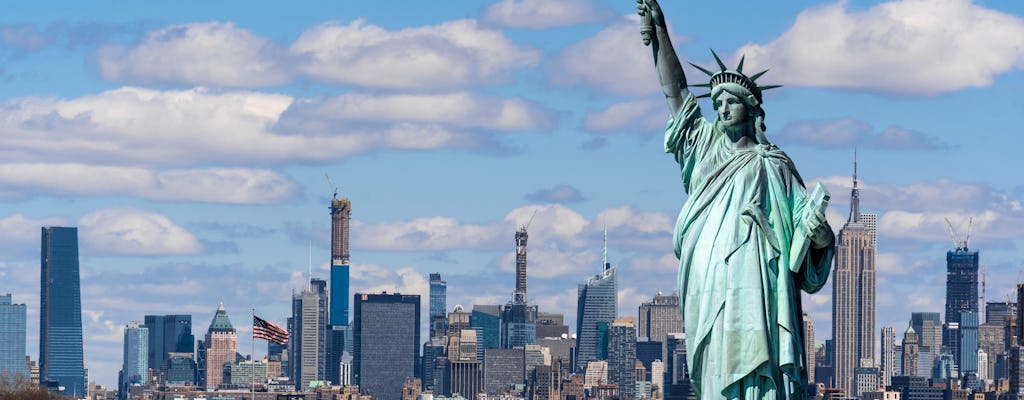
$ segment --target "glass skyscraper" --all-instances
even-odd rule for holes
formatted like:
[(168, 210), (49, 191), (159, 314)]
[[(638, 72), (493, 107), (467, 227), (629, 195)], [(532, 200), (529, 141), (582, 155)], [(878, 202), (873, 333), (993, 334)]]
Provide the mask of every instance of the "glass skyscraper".
[(354, 297), (354, 371), (356, 383), (360, 387), (360, 391), (379, 399), (401, 399), (403, 382), (417, 376), (420, 340), (420, 295), (384, 294), (363, 294), (357, 293)]
[(26, 304), (13, 304), (11, 294), (0, 295), (0, 373), (5, 372), (12, 374), (21, 374), (27, 377), (29, 372), (26, 367), (25, 359), (26, 353)]
[(441, 280), (440, 273), (431, 273), (429, 276), (429, 313), (431, 334), (431, 338), (445, 336), (447, 328), (446, 309), (446, 281)]
[(148, 362), (149, 330), (145, 325), (141, 325), (136, 322), (132, 322), (126, 326), (124, 331), (122, 376), (120, 391), (122, 399), (128, 399), (128, 387), (134, 384), (146, 384), (148, 381)]
[(576, 352), (577, 350), (576, 367), (579, 372), (586, 367), (588, 362), (599, 360), (599, 338), (598, 325), (602, 323), (609, 324), (615, 319), (617, 310), (617, 295), (616, 268), (606, 263), (601, 274), (596, 275), (578, 287), (577, 334)]
[(77, 228), (71, 227), (43, 227), (41, 233), (41, 274), (39, 355), (40, 381), (44, 384), (55, 384), (62, 388), (62, 394), (81, 396), (87, 393), (83, 349)]

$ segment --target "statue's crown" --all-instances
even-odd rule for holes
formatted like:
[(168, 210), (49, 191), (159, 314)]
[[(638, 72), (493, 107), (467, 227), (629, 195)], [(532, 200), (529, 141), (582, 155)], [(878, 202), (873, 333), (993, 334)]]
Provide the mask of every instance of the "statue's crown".
[[(774, 85), (758, 86), (755, 81), (769, 70), (765, 70), (748, 77), (742, 72), (745, 56), (741, 58), (735, 70), (729, 70), (716, 53), (712, 49), (711, 52), (720, 68), (720, 72), (713, 72), (695, 64), (691, 63), (689, 64), (711, 77), (709, 84), (702, 84), (690, 85), (696, 87), (705, 87), (711, 89), (721, 84), (728, 83), (738, 84), (746, 89), (756, 98), (759, 103), (762, 103), (762, 91), (780, 87), (782, 85)], [(710, 97), (711, 92), (697, 96), (699, 98)]]

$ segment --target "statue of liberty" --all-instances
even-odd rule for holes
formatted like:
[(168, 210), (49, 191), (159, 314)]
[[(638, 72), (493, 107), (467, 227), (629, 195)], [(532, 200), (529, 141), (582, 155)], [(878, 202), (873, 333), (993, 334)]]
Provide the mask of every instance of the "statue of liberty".
[[(673, 155), (680, 168), (682, 184), (688, 196), (679, 215), (673, 235), (675, 252), (679, 260), (678, 287), (686, 334), (687, 360), (694, 390), (698, 399), (806, 399), (807, 363), (803, 349), (801, 290), (814, 294), (825, 284), (835, 249), (835, 239), (824, 213), (830, 196), (820, 183), (808, 192), (791, 159), (765, 137), (762, 91), (776, 86), (758, 86), (755, 81), (765, 73), (744, 75), (742, 58), (735, 69), (730, 69), (713, 53), (720, 70), (715, 72), (693, 65), (711, 78), (709, 83), (694, 86), (710, 88), (710, 93), (695, 97), (690, 91), (681, 64), (671, 43), (663, 14), (656, 0), (637, 0), (637, 7), (644, 21), (641, 31), (645, 44), (651, 45), (658, 75), (671, 112), (664, 143), (666, 152)], [(707, 121), (701, 114), (697, 97), (709, 97), (718, 114), (715, 121)]]

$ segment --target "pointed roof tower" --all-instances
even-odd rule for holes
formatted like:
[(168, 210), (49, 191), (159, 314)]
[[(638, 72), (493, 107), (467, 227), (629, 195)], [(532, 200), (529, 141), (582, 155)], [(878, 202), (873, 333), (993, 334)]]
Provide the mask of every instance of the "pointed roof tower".
[(856, 147), (854, 150), (853, 177), (853, 184), (851, 192), (849, 223), (854, 223), (859, 222), (861, 218), (859, 196), (859, 192), (857, 176), (857, 158)]
[(224, 307), (223, 303), (220, 304), (209, 327), (209, 331), (231, 332), (235, 332), (235, 329), (232, 324)]

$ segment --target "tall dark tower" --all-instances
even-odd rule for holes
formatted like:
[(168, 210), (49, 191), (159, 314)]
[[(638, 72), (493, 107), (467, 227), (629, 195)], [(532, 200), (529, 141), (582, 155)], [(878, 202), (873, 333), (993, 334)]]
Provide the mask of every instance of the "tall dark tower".
[(43, 227), (41, 231), (41, 276), (39, 358), (40, 356), (40, 382), (49, 386), (65, 388), (60, 392), (66, 396), (83, 397), (87, 392), (87, 378), (84, 363), (81, 311), (79, 262), (77, 232), (76, 227)]
[(514, 302), (519, 303), (525, 303), (527, 294), (527, 242), (528, 236), (526, 226), (522, 226), (515, 234), (516, 248), (516, 285), (514, 297)]

